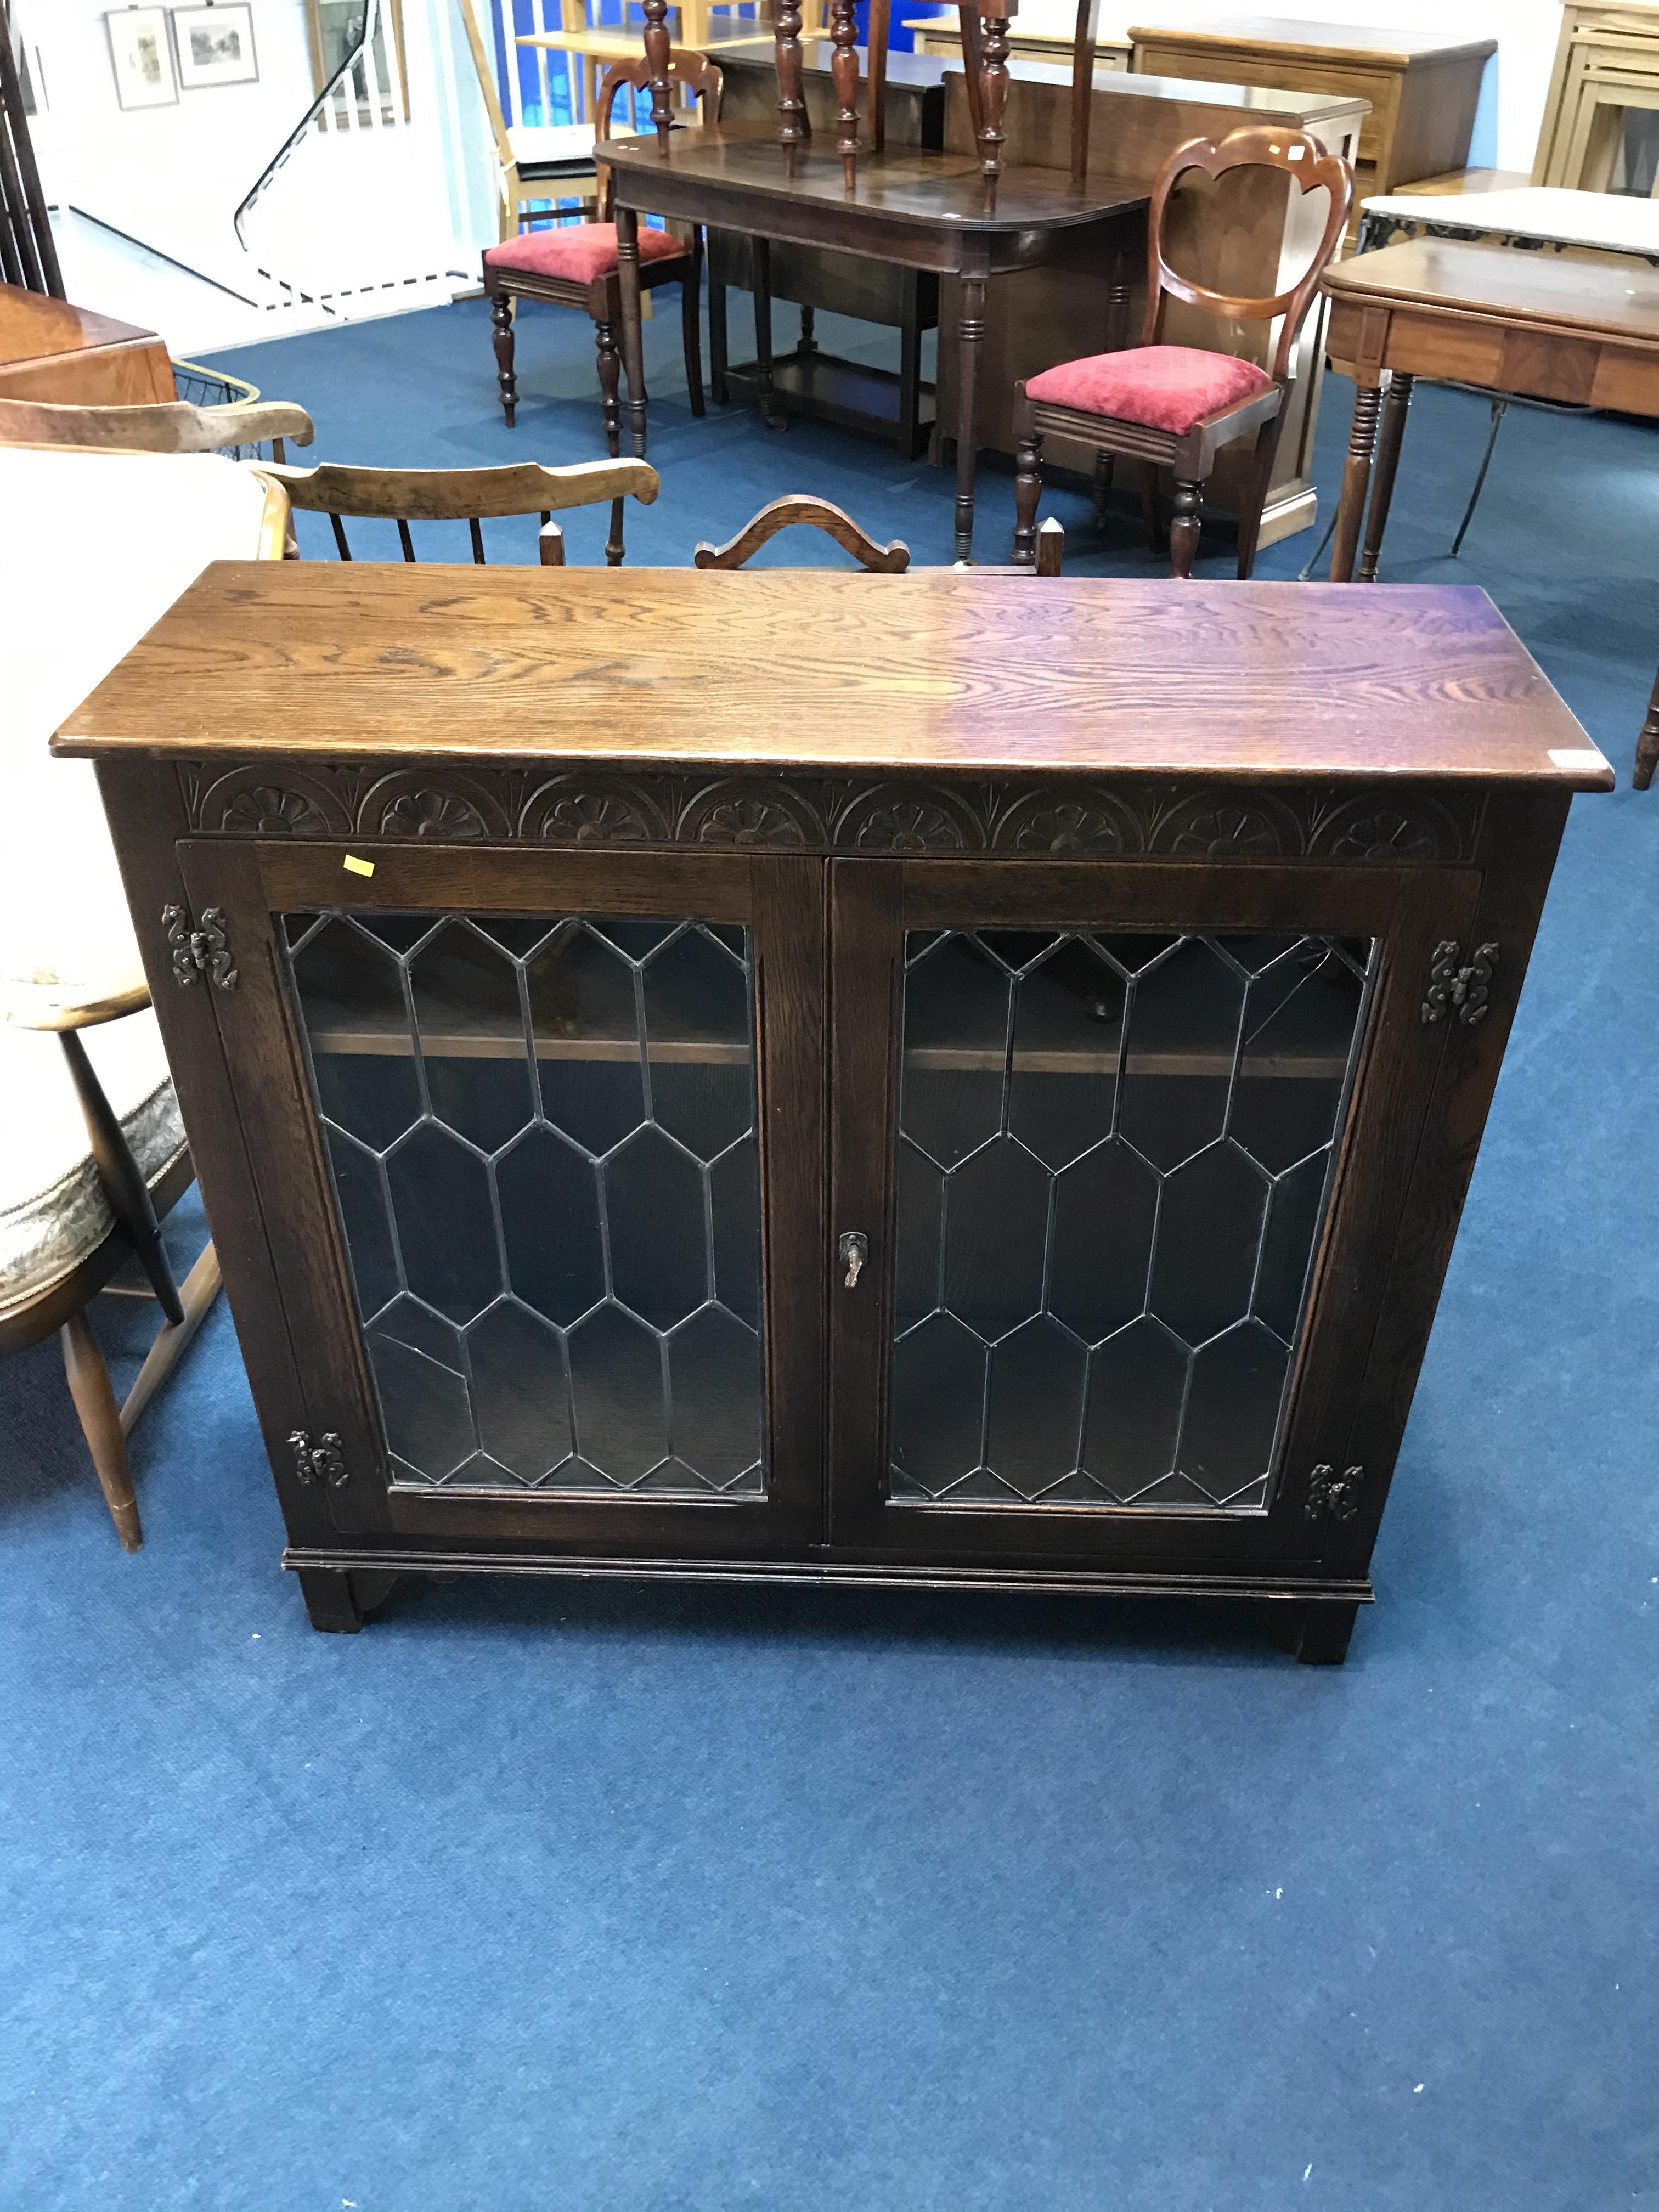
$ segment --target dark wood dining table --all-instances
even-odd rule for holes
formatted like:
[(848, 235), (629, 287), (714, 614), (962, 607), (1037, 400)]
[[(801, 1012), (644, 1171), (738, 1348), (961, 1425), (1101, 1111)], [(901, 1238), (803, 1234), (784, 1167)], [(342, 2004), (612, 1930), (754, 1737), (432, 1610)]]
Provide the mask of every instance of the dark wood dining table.
[(986, 286), (996, 276), (1039, 266), (1059, 255), (1067, 234), (1092, 224), (1103, 228), (1102, 255), (1122, 250), (1110, 229), (1118, 217), (1148, 204), (1147, 180), (1093, 173), (1079, 183), (1056, 169), (1010, 167), (988, 182), (977, 155), (902, 147), (865, 155), (850, 191), (830, 138), (785, 147), (770, 128), (732, 126), (613, 140), (595, 149), (613, 175), (623, 310), (623, 344), (634, 451), (644, 455), (647, 434), (637, 234), (639, 217), (646, 213), (799, 245), (820, 247), (960, 279), (957, 340), (955, 546), (959, 561), (971, 558), (975, 497), (976, 373), (985, 329)]

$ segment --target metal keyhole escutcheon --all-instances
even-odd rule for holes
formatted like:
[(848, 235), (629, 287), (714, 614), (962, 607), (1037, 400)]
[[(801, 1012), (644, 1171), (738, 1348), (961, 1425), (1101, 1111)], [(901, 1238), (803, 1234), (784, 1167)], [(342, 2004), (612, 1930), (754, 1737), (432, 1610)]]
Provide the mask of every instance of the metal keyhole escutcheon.
[(863, 1233), (851, 1231), (841, 1234), (838, 1245), (839, 1259), (845, 1267), (844, 1287), (850, 1290), (857, 1287), (861, 1271), (868, 1257), (868, 1239)]

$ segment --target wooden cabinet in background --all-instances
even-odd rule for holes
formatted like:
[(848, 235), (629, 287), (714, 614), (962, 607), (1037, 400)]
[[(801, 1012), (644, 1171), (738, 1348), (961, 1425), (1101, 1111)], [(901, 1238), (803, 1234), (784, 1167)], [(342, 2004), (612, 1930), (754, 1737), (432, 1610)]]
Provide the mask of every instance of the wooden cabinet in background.
[(307, 1601), (319, 1628), (351, 1628), (396, 1574), (623, 1575), (1249, 1597), (1272, 1601), (1303, 1658), (1339, 1661), (1346, 1649), (1570, 798), (1612, 775), (1484, 594), (1470, 589), (1036, 580), (1005, 569), (811, 575), (806, 636), (801, 574), (218, 564), (208, 569), (58, 735), (97, 769)]
[(1358, 143), (1353, 237), (1363, 198), (1465, 167), (1485, 69), (1496, 47), (1495, 40), (1452, 40), (1388, 29), (1262, 17), (1238, 17), (1211, 21), (1198, 29), (1132, 27), (1135, 70), (1344, 94), (1370, 103)]

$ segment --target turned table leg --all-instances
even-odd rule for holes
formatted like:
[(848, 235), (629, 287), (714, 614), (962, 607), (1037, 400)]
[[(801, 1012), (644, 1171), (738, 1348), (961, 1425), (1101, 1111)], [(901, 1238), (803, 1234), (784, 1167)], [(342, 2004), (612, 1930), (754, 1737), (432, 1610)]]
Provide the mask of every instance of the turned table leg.
[(1656, 770), (1659, 766), (1659, 679), (1656, 679), (1638, 742), (1632, 788), (1646, 789), (1650, 787)]
[(1357, 390), (1349, 451), (1344, 471), (1336, 520), (1330, 580), (1345, 582), (1352, 580), (1361, 522), (1376, 447), (1381, 396), (1379, 383), (1361, 384)]
[(647, 399), (643, 362), (641, 307), (637, 210), (620, 206), (616, 210), (619, 286), (623, 325), (622, 341), (632, 442), (635, 456), (643, 459), (647, 451)]
[(1399, 370), (1393, 374), (1383, 412), (1374, 468), (1371, 494), (1363, 545), (1355, 580), (1370, 583), (1376, 580), (1379, 556), (1390, 508), (1403, 437), (1415, 381), (1414, 375)]
[(957, 399), (955, 519), (955, 558), (963, 562), (971, 558), (975, 506), (975, 484), (976, 458), (976, 388), (980, 355), (985, 334), (986, 282), (982, 277), (963, 277), (957, 335)]

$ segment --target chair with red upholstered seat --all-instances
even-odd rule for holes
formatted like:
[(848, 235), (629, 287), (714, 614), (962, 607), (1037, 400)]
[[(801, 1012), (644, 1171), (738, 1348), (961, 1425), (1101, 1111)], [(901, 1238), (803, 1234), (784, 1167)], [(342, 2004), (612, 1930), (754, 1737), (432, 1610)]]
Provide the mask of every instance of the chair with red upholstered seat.
[[(483, 252), (483, 285), (490, 306), (500, 392), (508, 428), (515, 424), (516, 393), (514, 302), (529, 300), (585, 309), (595, 324), (599, 374), (609, 453), (620, 454), (620, 286), (616, 222), (611, 220), (609, 173), (587, 219), (522, 232)], [(684, 347), (691, 410), (696, 416), (704, 414), (700, 327), (702, 234), (695, 228), (690, 240), (641, 224), (638, 235), (642, 289), (677, 283), (682, 287)], [(677, 51), (671, 55), (670, 77), (695, 94), (704, 124), (719, 117), (723, 74), (698, 52)], [(608, 139), (615, 100), (623, 86), (645, 88), (651, 78), (644, 58), (611, 68), (603, 82), (595, 113), (596, 144)]]
[[(1173, 153), (1157, 181), (1149, 210), (1148, 307), (1139, 346), (1062, 363), (1016, 386), (1016, 565), (1034, 565), (1043, 436), (1050, 434), (1094, 448), (1098, 472), (1120, 453), (1139, 460), (1147, 475), (1166, 465), (1175, 474), (1175, 518), (1170, 534), (1171, 573), (1190, 578), (1199, 543), (1200, 494), (1222, 449), (1254, 433), (1255, 443), (1239, 517), (1237, 574), (1250, 576), (1291, 382), (1290, 366), (1297, 335), (1327, 265), (1346, 229), (1354, 184), (1350, 167), (1301, 131), (1249, 127), (1217, 143), (1194, 139)], [(1283, 169), (1305, 193), (1323, 186), (1331, 202), (1319, 248), (1297, 284), (1270, 297), (1243, 297), (1218, 293), (1182, 277), (1164, 258), (1165, 217), (1172, 190), (1184, 173), (1197, 168), (1213, 177), (1244, 167)], [(1269, 370), (1238, 356), (1161, 342), (1170, 296), (1232, 321), (1282, 322)]]

